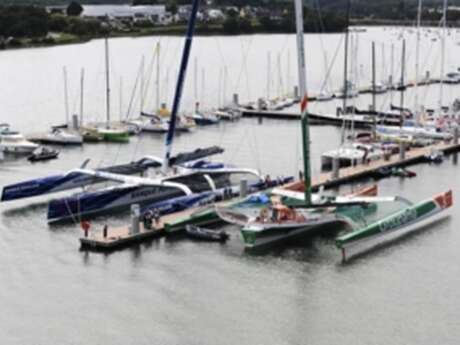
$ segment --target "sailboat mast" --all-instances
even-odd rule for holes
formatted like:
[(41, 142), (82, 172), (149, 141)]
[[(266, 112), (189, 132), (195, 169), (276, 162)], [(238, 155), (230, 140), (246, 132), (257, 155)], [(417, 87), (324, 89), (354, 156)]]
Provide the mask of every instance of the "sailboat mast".
[(394, 79), (394, 44), (392, 44), (391, 47), (391, 65), (390, 70), (391, 68), (389, 80), (390, 94), (390, 105), (392, 105), (393, 104), (394, 86), (393, 87), (394, 82), (393, 77)]
[(158, 112), (160, 108), (160, 51), (160, 42), (158, 42), (157, 45), (157, 56), (156, 75), (156, 112)]
[(372, 42), (372, 95), (372, 102), (373, 102), (372, 106), (374, 113), (375, 111), (373, 118), (373, 134), (374, 140), (376, 137), (376, 119), (377, 115), (376, 102), (376, 71), (375, 50), (375, 42)]
[[(376, 74), (375, 55), (375, 43), (373, 40), (372, 45), (372, 110), (375, 111), (376, 111)], [(375, 121), (375, 117), (374, 115), (374, 119)]]
[(402, 43), (402, 53), (401, 68), (400, 89), (400, 126), (402, 127), (404, 120), (404, 109), (403, 111), (404, 106), (404, 102), (405, 82), (404, 78), (405, 70), (405, 64), (406, 56), (405, 58), (406, 52), (406, 43), (405, 38)]
[(106, 35), (105, 40), (105, 55), (106, 75), (106, 128), (109, 129), (110, 127), (110, 77), (109, 68), (110, 70), (109, 61), (109, 51), (108, 38)]
[(81, 69), (80, 84), (80, 126), (84, 125), (83, 124), (83, 120), (84, 104), (84, 81), (85, 69), (83, 68)]
[(224, 66), (223, 75), (223, 89), (222, 102), (222, 106), (224, 107), (226, 106), (226, 102), (227, 86), (228, 74), (228, 70), (227, 66)]
[(200, 100), (201, 104), (204, 104), (205, 100), (204, 101), (205, 89), (205, 70), (203, 67), (201, 70), (201, 91)]
[(119, 93), (119, 109), (120, 123), (123, 119), (123, 84), (123, 79), (120, 75)]
[(281, 97), (283, 92), (282, 91), (282, 80), (281, 63), (281, 55), (278, 51), (277, 59), (278, 75), (278, 93), (277, 98), (279, 98)]
[(66, 123), (67, 126), (69, 123), (69, 111), (68, 92), (68, 84), (67, 69), (64, 65), (63, 69), (64, 85), (65, 109)]
[(287, 53), (287, 63), (286, 80), (286, 95), (288, 95), (291, 93), (290, 84), (290, 50), (288, 50)]
[(271, 55), (270, 51), (268, 52), (267, 53), (267, 89), (266, 87), (267, 95), (267, 102), (269, 102), (270, 98), (270, 88), (271, 80), (270, 76), (271, 72)]
[(415, 102), (414, 107), (416, 124), (418, 125), (420, 121), (419, 100), (418, 84), (419, 72), (420, 49), (420, 40), (421, 28), (420, 30), (421, 22), (422, 4), (422, 0), (418, 1), (417, 24), (417, 30), (416, 41), (416, 52), (415, 73), (415, 77), (414, 90), (415, 94), (414, 98)]
[(297, 41), (298, 68), (299, 80), (299, 90), (301, 101), (301, 122), (303, 143), (304, 181), (305, 205), (307, 206), (311, 205), (311, 178), (310, 155), (309, 122), (308, 124), (307, 106), (308, 100), (306, 85), (306, 74), (305, 57), (304, 42), (303, 7), (302, 0), (295, 0), (296, 25)]
[(345, 38), (344, 60), (344, 76), (343, 97), (343, 111), (345, 114), (346, 110), (347, 103), (348, 85), (348, 54), (349, 34), (350, 14), (351, 0), (348, 0), (347, 3), (346, 19)]
[(443, 83), (444, 78), (445, 58), (445, 47), (447, 23), (447, 0), (443, 0), (443, 18), (442, 20), (443, 24), (442, 31), (443, 29), (442, 35), (441, 46), (442, 44), (441, 50), (441, 54), (440, 85), (439, 107), (439, 111), (438, 115), (439, 117), (442, 113), (443, 109), (443, 97), (444, 81)]
[(170, 121), (165, 144), (165, 153), (162, 168), (163, 173), (166, 173), (169, 166), (169, 162), (171, 154), (174, 135), (176, 124), (177, 116), (179, 109), (187, 68), (191, 49), (197, 14), (199, 6), (199, 0), (193, 0), (192, 7), (187, 29), (186, 38), (179, 71), (173, 103)]
[(143, 55), (141, 59), (141, 63), (140, 88), (140, 113), (142, 114), (144, 110), (144, 106), (145, 100), (144, 100), (145, 80), (145, 56)]
[(196, 113), (199, 109), (198, 102), (198, 61), (196, 56), (195, 55), (194, 62), (194, 76), (193, 80), (194, 82), (194, 95), (195, 109)]

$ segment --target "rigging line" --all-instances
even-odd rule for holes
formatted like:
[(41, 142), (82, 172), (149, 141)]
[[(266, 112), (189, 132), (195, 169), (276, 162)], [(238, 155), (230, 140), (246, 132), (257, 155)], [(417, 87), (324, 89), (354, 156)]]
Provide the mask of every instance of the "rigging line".
[[(154, 64), (156, 60), (158, 53), (156, 48), (155, 51), (153, 55), (147, 70), (147, 75), (148, 77), (145, 84), (144, 90), (141, 90), (142, 95), (141, 99), (145, 100), (147, 97), (148, 92), (150, 87), (150, 83), (152, 79), (153, 69)], [(141, 106), (145, 106), (145, 104), (144, 104)]]
[(242, 66), (237, 80), (236, 87), (234, 90), (238, 90), (240, 85), (240, 80), (241, 82), (243, 72), (244, 72), (246, 79), (246, 86), (248, 94), (250, 93), (249, 88), (248, 68), (247, 63), (248, 58), (250, 49), (251, 49), (252, 43), (252, 36), (249, 40), (249, 43), (247, 49), (244, 47), (242, 38), (240, 38), (240, 44), (242, 49), (243, 57)]
[[(223, 63), (224, 69), (227, 68), (227, 63), (226, 61), (220, 45), (220, 41), (219, 41), (218, 37), (214, 36), (213, 38), (217, 43), (218, 51)], [(235, 84), (230, 80), (229, 82), (229, 74), (227, 73), (226, 79), (226, 83)], [(235, 85), (233, 85), (232, 89), (235, 90)]]
[(138, 72), (136, 76), (134, 87), (131, 93), (130, 101), (127, 109), (125, 118), (126, 120), (130, 118), (131, 113), (134, 102), (136, 98), (137, 93), (137, 89), (142, 71), (142, 66), (140, 65), (138, 69)]
[(334, 54), (333, 58), (328, 67), (328, 69), (322, 85), (320, 91), (321, 92), (326, 89), (328, 82), (329, 79), (333, 70), (336, 60), (341, 49), (344, 38), (345, 37), (341, 36), (338, 44)]

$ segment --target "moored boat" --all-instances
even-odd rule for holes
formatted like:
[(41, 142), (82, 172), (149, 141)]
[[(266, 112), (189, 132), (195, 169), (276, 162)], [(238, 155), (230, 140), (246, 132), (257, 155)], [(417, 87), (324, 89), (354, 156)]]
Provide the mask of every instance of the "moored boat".
[(229, 238), (229, 234), (224, 231), (217, 231), (196, 226), (191, 225), (187, 225), (185, 229), (187, 235), (192, 238), (195, 239), (206, 241), (223, 242), (227, 241)]

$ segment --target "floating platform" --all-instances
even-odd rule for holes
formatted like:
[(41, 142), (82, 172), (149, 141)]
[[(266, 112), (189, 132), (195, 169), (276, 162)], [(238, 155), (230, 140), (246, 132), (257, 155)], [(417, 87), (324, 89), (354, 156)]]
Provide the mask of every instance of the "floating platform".
[(171, 214), (162, 216), (157, 224), (150, 229), (145, 228), (143, 222), (139, 222), (139, 233), (132, 233), (132, 226), (108, 227), (106, 237), (102, 229), (95, 231), (90, 231), (88, 237), (81, 237), (80, 241), (82, 249), (98, 251), (109, 251), (124, 247), (147, 240), (178, 232), (184, 230), (187, 224), (202, 225), (207, 225), (220, 221), (214, 210), (214, 205), (225, 206), (243, 199), (240, 197), (236, 197), (211, 205), (203, 206), (189, 209)]
[(448, 154), (460, 151), (460, 144), (456, 143), (440, 143), (420, 148), (412, 148), (405, 152), (405, 159), (400, 159), (399, 153), (389, 156), (389, 159), (381, 159), (373, 161), (368, 164), (362, 164), (351, 167), (339, 169), (339, 177), (334, 177), (332, 172), (324, 173), (312, 179), (312, 187), (317, 188), (323, 186), (326, 188), (333, 187), (352, 182), (364, 178), (369, 177), (376, 171), (383, 168), (393, 168), (404, 167), (425, 161), (425, 157), (429, 155), (434, 149), (443, 152), (444, 154)]
[[(242, 115), (245, 117), (251, 117), (264, 118), (288, 120), (300, 120), (301, 116), (300, 113), (296, 113), (270, 110), (252, 110), (242, 109)], [(320, 114), (308, 113), (309, 119), (309, 123), (312, 125), (333, 125), (341, 127), (344, 122), (349, 123), (352, 121), (347, 117), (340, 116), (329, 114)], [(371, 128), (374, 124), (373, 116), (379, 116), (377, 115), (367, 115), (368, 119), (362, 119), (360, 115), (356, 114), (358, 118), (353, 120), (355, 128)], [(377, 120), (378, 124), (392, 126), (399, 125), (399, 122), (392, 119), (383, 117), (383, 123), (380, 118)]]
[(161, 226), (150, 229), (145, 229), (143, 223), (140, 222), (139, 233), (131, 233), (131, 227), (121, 226), (123, 227), (107, 227), (107, 234), (105, 237), (103, 231), (94, 232), (90, 232), (89, 236), (80, 238), (80, 242), (83, 249), (103, 250), (111, 250), (125, 246), (127, 246), (137, 242), (141, 242), (153, 238), (160, 237), (165, 233)]
[[(106, 237), (102, 230), (95, 233), (90, 233), (90, 236), (79, 238), (82, 248), (91, 250), (108, 251), (123, 247), (150, 239), (162, 236), (168, 233), (174, 233), (183, 230), (187, 224), (200, 225), (208, 225), (220, 221), (215, 212), (213, 205), (208, 205), (186, 210), (161, 217), (159, 222), (152, 230), (146, 229), (141, 221), (139, 233), (132, 233), (130, 226), (108, 228)], [(382, 159), (370, 162), (369, 164), (339, 169), (339, 176), (335, 177), (331, 172), (322, 174), (312, 178), (312, 187), (316, 189), (322, 186), (327, 187), (333, 187), (352, 182), (361, 179), (369, 177), (376, 171), (383, 168), (390, 168), (403, 167), (421, 162), (425, 160), (425, 156), (429, 155), (433, 150), (438, 150), (447, 154), (460, 151), (460, 144), (456, 143), (441, 143), (422, 148), (414, 148), (405, 152), (405, 158), (401, 159), (399, 154), (393, 154), (387, 159)], [(240, 196), (214, 204), (220, 206), (224, 206), (243, 200)], [(295, 182), (283, 186), (286, 188), (292, 188), (299, 182)]]

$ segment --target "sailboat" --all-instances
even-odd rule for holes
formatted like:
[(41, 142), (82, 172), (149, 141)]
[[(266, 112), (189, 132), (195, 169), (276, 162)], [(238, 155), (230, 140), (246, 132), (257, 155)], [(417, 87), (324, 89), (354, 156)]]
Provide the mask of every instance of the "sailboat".
[(53, 126), (50, 132), (45, 135), (44, 137), (40, 138), (40, 142), (45, 144), (62, 145), (83, 145), (83, 138), (77, 131), (73, 131), (69, 129), (69, 115), (68, 92), (68, 86), (67, 71), (66, 67), (63, 68), (64, 84), (65, 106), (65, 124), (61, 126)]
[(105, 54), (106, 76), (106, 122), (104, 126), (96, 126), (96, 132), (103, 137), (104, 141), (121, 143), (125, 143), (129, 142), (129, 131), (122, 127), (116, 127), (111, 124), (110, 117), (110, 75), (109, 52), (108, 39), (109, 38), (105, 37)]

